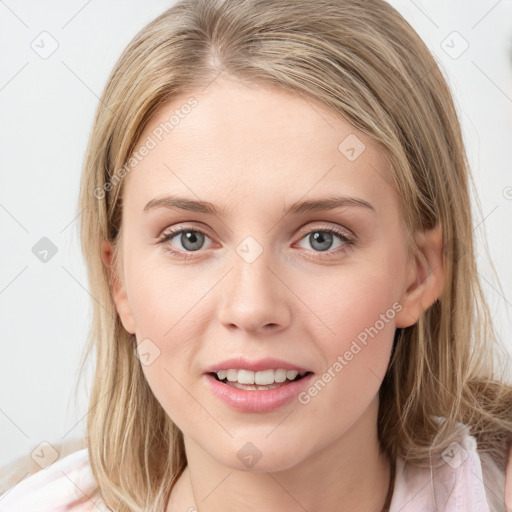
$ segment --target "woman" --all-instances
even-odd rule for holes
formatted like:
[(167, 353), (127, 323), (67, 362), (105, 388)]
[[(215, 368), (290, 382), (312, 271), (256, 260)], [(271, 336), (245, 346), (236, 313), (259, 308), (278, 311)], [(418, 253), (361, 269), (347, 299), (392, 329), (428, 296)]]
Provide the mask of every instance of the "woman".
[[(95, 303), (89, 350), (96, 349), (97, 365), (87, 429), (87, 448), (58, 461), (43, 477), (26, 479), (4, 499), (8, 511), (30, 502), (40, 489), (52, 487), (65, 510), (259, 510), (442, 510), (503, 511), (507, 446), (512, 435), (512, 395), (507, 369), (493, 365), (493, 355), (500, 352), (477, 276), (473, 243), (468, 168), (459, 125), (448, 86), (428, 49), (407, 22), (384, 1), (183, 0), (152, 21), (133, 39), (114, 68), (98, 107), (83, 170), (80, 203), (83, 248)], [(74, 470), (73, 484), (55, 482), (55, 474)]]

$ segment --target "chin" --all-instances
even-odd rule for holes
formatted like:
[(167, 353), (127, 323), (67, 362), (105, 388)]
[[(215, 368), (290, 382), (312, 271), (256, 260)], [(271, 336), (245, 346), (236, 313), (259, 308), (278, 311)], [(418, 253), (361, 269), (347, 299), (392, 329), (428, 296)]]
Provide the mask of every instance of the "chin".
[[(234, 470), (254, 473), (275, 472), (287, 470), (299, 464), (305, 457), (299, 457), (295, 444), (284, 449), (281, 442), (281, 446), (272, 446), (272, 443), (261, 443), (248, 441), (242, 444), (241, 448), (237, 448), (234, 457), (225, 458), (226, 452), (224, 452), (220, 458), (216, 457), (219, 462)], [(264, 448), (261, 444), (265, 444)]]

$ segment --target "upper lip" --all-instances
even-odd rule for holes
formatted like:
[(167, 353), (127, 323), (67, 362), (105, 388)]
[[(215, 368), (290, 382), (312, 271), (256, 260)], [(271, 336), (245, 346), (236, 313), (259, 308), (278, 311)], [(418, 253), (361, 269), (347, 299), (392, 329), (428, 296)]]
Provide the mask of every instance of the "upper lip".
[(275, 370), (279, 369), (294, 370), (298, 371), (299, 373), (311, 371), (307, 368), (274, 358), (267, 358), (251, 360), (243, 356), (234, 357), (212, 365), (206, 368), (204, 373), (215, 373), (221, 370), (236, 369), (242, 369), (256, 372), (271, 369)]

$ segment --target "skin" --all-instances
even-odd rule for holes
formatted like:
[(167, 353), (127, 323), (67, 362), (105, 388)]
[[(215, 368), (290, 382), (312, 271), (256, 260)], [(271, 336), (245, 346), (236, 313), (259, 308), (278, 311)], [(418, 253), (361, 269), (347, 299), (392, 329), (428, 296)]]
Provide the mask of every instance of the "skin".
[[(148, 337), (161, 354), (143, 369), (149, 385), (166, 412), (184, 434), (188, 465), (173, 491), (166, 512), (186, 511), (193, 506), (202, 512), (274, 510), (281, 511), (323, 510), (381, 512), (389, 484), (389, 462), (379, 451), (377, 436), (378, 391), (389, 361), (395, 328), (412, 325), (442, 292), (441, 233), (437, 230), (416, 234), (424, 260), (409, 258), (398, 196), (392, 187), (383, 152), (368, 138), (321, 104), (278, 89), (250, 86), (228, 76), (162, 107), (141, 135), (141, 142), (192, 95), (199, 103), (124, 179), (120, 273), (112, 271), (112, 247), (104, 241), (101, 256), (113, 275), (112, 294), (124, 328), (137, 336), (138, 344)], [(230, 408), (212, 394), (202, 373), (211, 364), (242, 353), (253, 359), (271, 356), (308, 368), (319, 377), (347, 350), (359, 333), (371, 326), (397, 301), (402, 308), (308, 405), (295, 401), (268, 413), (247, 413)], [(325, 198), (333, 194), (365, 199), (375, 210), (352, 205), (332, 211), (284, 215), (284, 209), (295, 201)], [(231, 214), (226, 217), (163, 207), (144, 213), (144, 206), (153, 199), (170, 193), (228, 208)], [(203, 245), (185, 261), (165, 251), (165, 245), (187, 254), (179, 234), (164, 244), (157, 243), (172, 226), (206, 231)], [(350, 246), (333, 235), (331, 246), (322, 252), (309, 234), (335, 226), (357, 238)], [(337, 146), (351, 133), (365, 143), (365, 149), (355, 161), (349, 161)], [(251, 264), (239, 256), (237, 248), (250, 235), (263, 251)], [(246, 467), (236, 454), (249, 441), (263, 454), (253, 468)]]

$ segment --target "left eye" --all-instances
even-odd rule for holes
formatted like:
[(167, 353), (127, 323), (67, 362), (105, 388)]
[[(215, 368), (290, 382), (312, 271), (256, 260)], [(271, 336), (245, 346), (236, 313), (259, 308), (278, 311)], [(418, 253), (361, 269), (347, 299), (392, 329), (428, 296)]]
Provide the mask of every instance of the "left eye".
[(308, 241), (315, 251), (322, 252), (328, 251), (331, 247), (335, 236), (344, 243), (340, 245), (346, 245), (352, 243), (352, 240), (348, 236), (337, 230), (332, 228), (328, 229), (324, 228), (322, 229), (315, 229), (306, 234), (301, 240), (307, 239)]

